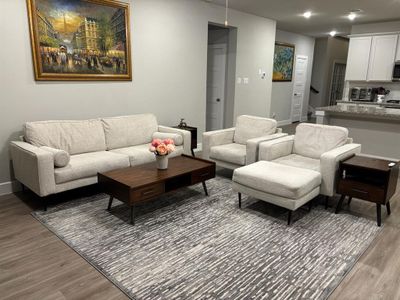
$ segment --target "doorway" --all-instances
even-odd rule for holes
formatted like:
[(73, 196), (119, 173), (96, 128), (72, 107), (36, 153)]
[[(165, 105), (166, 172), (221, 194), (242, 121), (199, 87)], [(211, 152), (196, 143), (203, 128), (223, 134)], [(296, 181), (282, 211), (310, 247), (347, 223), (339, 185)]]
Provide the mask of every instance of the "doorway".
[(236, 31), (232, 28), (227, 28), (212, 24), (208, 25), (208, 42), (207, 65), (207, 80), (206, 103), (206, 131), (216, 130), (233, 126), (234, 96), (236, 64)]
[(336, 105), (337, 100), (341, 100), (343, 97), (343, 93), (345, 80), (346, 64), (345, 62), (341, 62), (335, 61), (333, 67), (332, 77), (330, 87), (329, 105)]
[(302, 117), (303, 104), (304, 100), (305, 89), (307, 78), (308, 56), (301, 55), (297, 55), (296, 57), (294, 77), (294, 82), (292, 102), (291, 119), (292, 123), (296, 122), (300, 122)]

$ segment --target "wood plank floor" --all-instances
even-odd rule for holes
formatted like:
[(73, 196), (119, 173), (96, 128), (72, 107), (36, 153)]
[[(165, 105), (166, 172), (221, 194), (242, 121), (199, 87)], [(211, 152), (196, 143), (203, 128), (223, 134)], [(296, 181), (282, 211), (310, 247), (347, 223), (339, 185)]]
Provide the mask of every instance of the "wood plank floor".
[[(22, 193), (0, 196), (0, 299), (128, 299), (123, 293), (81, 257), (38, 222), (30, 215), (31, 211), (39, 208), (40, 200), (29, 191)], [(389, 218), (383, 213), (384, 228), (381, 233), (330, 297), (331, 300), (356, 299), (400, 299), (400, 195), (398, 191), (392, 199), (392, 214)], [(349, 207), (344, 205), (343, 209), (355, 214), (359, 214), (371, 219), (375, 219), (375, 205), (354, 199)], [(55, 202), (64, 201), (97, 193), (95, 187), (80, 189), (63, 194), (51, 200)], [(337, 199), (331, 199), (332, 205), (336, 204)]]

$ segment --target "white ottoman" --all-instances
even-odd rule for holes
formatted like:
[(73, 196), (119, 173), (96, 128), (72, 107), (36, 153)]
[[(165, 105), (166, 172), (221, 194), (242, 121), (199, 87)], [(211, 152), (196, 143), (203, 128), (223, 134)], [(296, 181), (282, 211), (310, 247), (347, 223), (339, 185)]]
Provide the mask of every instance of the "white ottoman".
[(285, 165), (268, 161), (260, 161), (249, 165), (235, 169), (232, 180), (234, 191), (238, 192), (239, 198), (239, 207), (241, 207), (241, 193), (248, 195), (275, 205), (287, 208), (289, 212), (288, 224), (290, 225), (291, 217), (291, 212), (302, 206), (320, 194), (321, 175), (319, 172), (307, 169), (299, 168)]

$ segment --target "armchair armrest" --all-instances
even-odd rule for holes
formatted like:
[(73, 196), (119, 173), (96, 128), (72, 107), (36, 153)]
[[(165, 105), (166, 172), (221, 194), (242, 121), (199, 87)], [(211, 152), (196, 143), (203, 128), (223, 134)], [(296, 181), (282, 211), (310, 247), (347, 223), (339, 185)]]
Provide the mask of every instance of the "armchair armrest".
[(46, 196), (55, 193), (54, 162), (53, 154), (51, 152), (44, 150), (25, 142), (19, 141), (12, 141), (10, 145), (11, 156), (16, 179), (40, 196)]
[(183, 138), (183, 146), (184, 154), (191, 155), (191, 135), (190, 131), (185, 130), (181, 129), (158, 125), (158, 131), (160, 132), (167, 133), (171, 133), (180, 134)]
[(294, 136), (292, 135), (290, 136), (285, 136), (270, 141), (262, 142), (259, 146), (259, 160), (263, 160), (270, 161), (276, 159), (280, 157), (286, 156), (291, 154), (293, 149), (294, 141)]
[(232, 143), (234, 138), (235, 129), (234, 127), (232, 128), (212, 131), (206, 132), (203, 133), (202, 144), (202, 157), (205, 159), (209, 159), (210, 151), (211, 147), (219, 145), (222, 145)]
[(250, 164), (255, 162), (259, 160), (258, 159), (259, 146), (261, 142), (269, 141), (286, 136), (288, 135), (285, 133), (275, 133), (275, 134), (249, 139), (246, 144), (246, 164)]
[(361, 152), (361, 145), (352, 143), (353, 144), (346, 144), (340, 147), (331, 150), (322, 154), (320, 160), (320, 167), (322, 179), (321, 188), (321, 194), (328, 196), (332, 196), (335, 194), (337, 173), (338, 171), (340, 161), (350, 157)]

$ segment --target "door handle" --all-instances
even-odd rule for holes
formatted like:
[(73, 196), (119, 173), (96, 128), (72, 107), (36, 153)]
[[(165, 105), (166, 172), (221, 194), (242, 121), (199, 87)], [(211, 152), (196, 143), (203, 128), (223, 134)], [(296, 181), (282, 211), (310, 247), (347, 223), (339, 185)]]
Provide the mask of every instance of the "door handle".
[(216, 102), (220, 102), (220, 98), (218, 98), (217, 97)]

